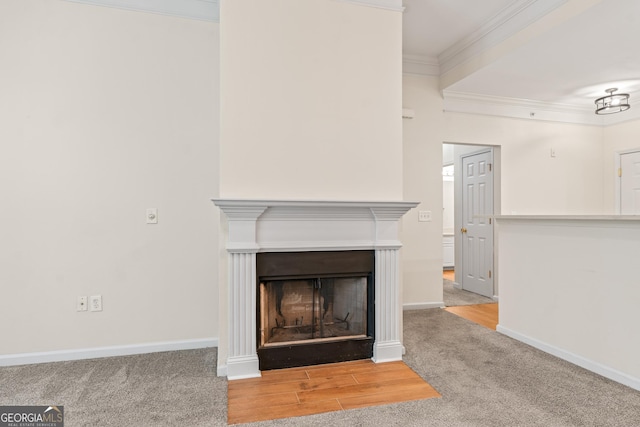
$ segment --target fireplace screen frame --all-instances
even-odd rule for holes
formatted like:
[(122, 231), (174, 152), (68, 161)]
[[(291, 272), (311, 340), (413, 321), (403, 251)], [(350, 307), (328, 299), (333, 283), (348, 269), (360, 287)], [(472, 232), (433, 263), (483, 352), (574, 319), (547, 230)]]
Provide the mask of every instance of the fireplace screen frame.
[(256, 291), (257, 301), (260, 301), (260, 291), (261, 283), (274, 281), (317, 280), (332, 278), (366, 278), (366, 330), (364, 334), (333, 338), (328, 340), (313, 339), (282, 343), (271, 343), (261, 346), (263, 330), (261, 332), (261, 303), (256, 306), (256, 335), (258, 346), (257, 351), (260, 370), (264, 370), (313, 365), (369, 358), (373, 358), (373, 346), (375, 339), (375, 252), (371, 250), (352, 250), (347, 251), (281, 252), (263, 252), (256, 254)]

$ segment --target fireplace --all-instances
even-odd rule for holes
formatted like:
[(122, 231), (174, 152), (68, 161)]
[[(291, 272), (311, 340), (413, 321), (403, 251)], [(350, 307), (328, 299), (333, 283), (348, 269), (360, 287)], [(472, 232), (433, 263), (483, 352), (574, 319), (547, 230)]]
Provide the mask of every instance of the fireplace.
[[(222, 225), (225, 235), (228, 265), (226, 270), (227, 284), (221, 295), (221, 325), (228, 328), (219, 341), (218, 375), (236, 379), (260, 376), (261, 369), (323, 363), (334, 360), (336, 352), (340, 354), (336, 361), (370, 357), (375, 363), (402, 360), (402, 308), (400, 296), (400, 255), (399, 226), (400, 218), (418, 203), (398, 201), (343, 201), (214, 199), (215, 203), (225, 215)], [(288, 257), (293, 254), (299, 259), (292, 262)]]
[(374, 251), (324, 251), (316, 252), (258, 253), (256, 258), (257, 266), (257, 334), (259, 366), (262, 370), (311, 365), (368, 358), (373, 357), (374, 329)]

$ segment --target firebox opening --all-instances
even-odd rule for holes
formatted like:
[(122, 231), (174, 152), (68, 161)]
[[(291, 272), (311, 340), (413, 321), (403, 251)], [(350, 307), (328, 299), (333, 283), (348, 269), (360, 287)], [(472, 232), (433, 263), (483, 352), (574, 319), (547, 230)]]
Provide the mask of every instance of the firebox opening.
[(373, 281), (374, 256), (373, 251), (342, 251), (338, 252), (260, 253), (257, 258), (258, 284), (258, 354), (261, 370), (310, 365), (368, 358), (372, 357), (374, 336)]
[(294, 344), (302, 340), (332, 340), (348, 337), (366, 337), (367, 331), (367, 277), (357, 277), (353, 278), (316, 278), (304, 280), (283, 280), (260, 282), (261, 321), (260, 326), (260, 346)]

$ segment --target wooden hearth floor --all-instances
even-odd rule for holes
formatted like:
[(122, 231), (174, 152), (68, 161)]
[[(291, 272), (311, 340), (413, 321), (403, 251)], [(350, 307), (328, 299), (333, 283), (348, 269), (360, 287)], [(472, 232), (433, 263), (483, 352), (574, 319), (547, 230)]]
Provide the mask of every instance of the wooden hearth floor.
[(234, 380), (228, 381), (228, 424), (252, 422), (300, 416), (409, 401), (440, 397), (439, 393), (403, 362), (374, 363), (370, 360), (356, 361), (267, 371), (263, 371), (261, 378)]

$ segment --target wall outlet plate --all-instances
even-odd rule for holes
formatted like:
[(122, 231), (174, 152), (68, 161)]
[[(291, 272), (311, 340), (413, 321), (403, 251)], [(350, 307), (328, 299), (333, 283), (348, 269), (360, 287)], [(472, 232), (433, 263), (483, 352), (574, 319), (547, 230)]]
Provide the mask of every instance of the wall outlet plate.
[(94, 295), (89, 298), (89, 303), (90, 311), (94, 312), (97, 311), (102, 311), (102, 296), (100, 295)]
[(78, 296), (77, 299), (77, 303), (76, 310), (80, 312), (81, 311), (87, 311), (88, 307), (88, 303), (87, 296)]
[(431, 211), (419, 211), (419, 222), (430, 222), (432, 219), (431, 215)]
[(146, 211), (146, 223), (149, 224), (157, 224), (158, 222), (158, 209), (156, 208), (147, 208)]

